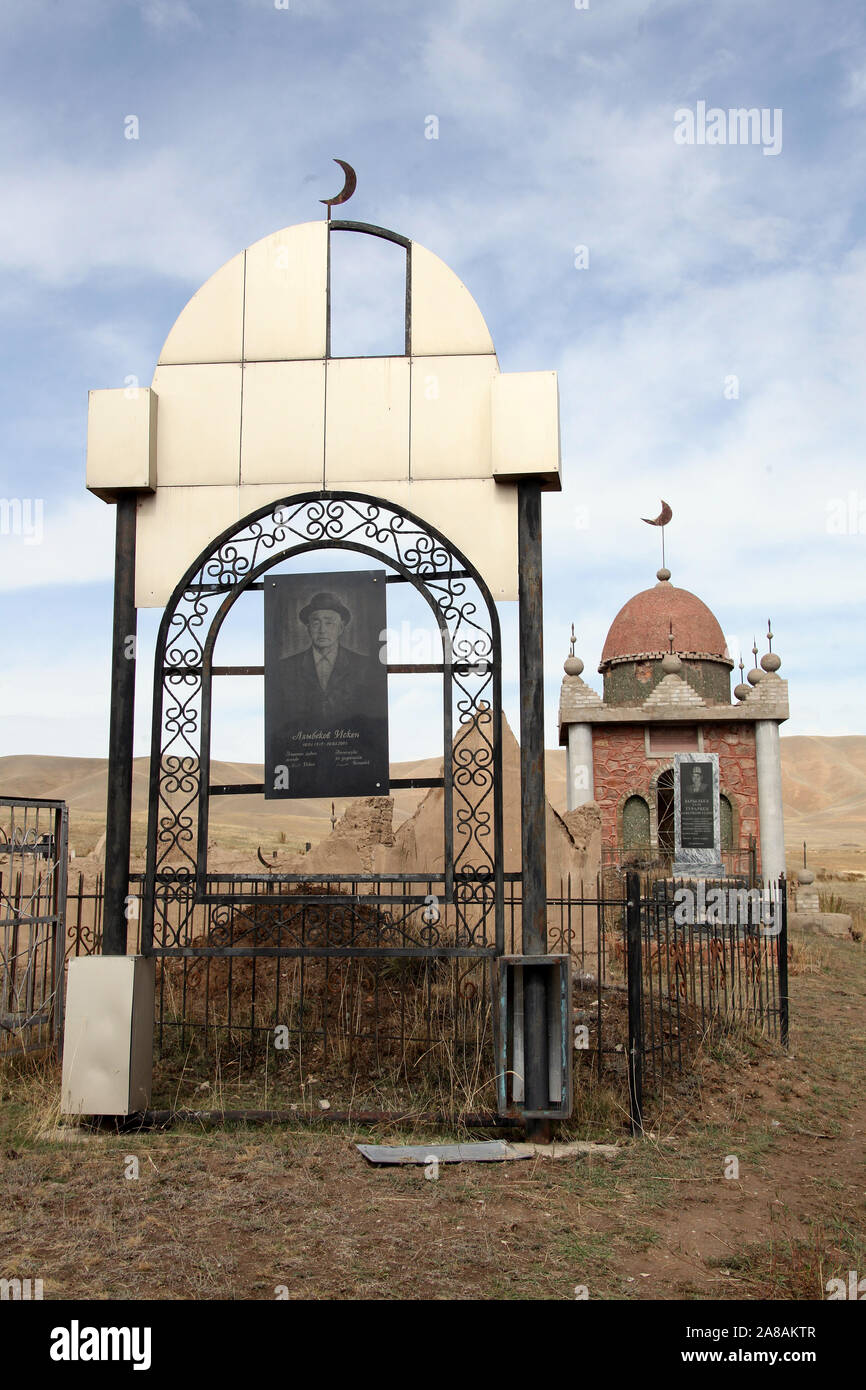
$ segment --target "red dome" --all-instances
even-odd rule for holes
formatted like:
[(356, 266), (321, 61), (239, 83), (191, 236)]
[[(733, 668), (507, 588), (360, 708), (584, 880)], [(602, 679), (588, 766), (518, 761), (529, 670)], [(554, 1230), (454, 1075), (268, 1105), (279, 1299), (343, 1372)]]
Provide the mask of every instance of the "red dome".
[(610, 628), (604, 645), (599, 670), (619, 661), (658, 658), (670, 651), (669, 634), (673, 630), (673, 651), (682, 657), (694, 657), (723, 661), (731, 668), (734, 664), (730, 659), (721, 627), (711, 611), (696, 595), (665, 580), (631, 598), (617, 614)]

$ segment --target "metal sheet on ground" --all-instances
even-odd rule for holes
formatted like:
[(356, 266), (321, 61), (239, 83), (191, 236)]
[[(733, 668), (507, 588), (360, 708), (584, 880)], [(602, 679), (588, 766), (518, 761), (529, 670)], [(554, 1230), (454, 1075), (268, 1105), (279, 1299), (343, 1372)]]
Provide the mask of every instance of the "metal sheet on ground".
[(423, 1165), (435, 1158), (441, 1163), (484, 1162), (503, 1162), (507, 1156), (505, 1141), (487, 1141), (467, 1144), (439, 1144), (400, 1146), (357, 1144), (357, 1149), (373, 1165)]

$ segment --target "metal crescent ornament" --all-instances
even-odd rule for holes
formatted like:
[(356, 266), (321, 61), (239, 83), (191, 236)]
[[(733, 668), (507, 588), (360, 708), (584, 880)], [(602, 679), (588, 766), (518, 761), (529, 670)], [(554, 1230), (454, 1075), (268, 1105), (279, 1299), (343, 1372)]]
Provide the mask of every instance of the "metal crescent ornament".
[(355, 192), (357, 184), (357, 176), (355, 170), (347, 162), (335, 157), (334, 161), (344, 170), (345, 180), (343, 188), (334, 197), (318, 200), (329, 208), (333, 206), (342, 204), (348, 201)]
[(673, 513), (671, 508), (667, 502), (662, 499), (662, 511), (656, 519), (640, 518), (647, 524), (657, 526), (664, 526), (669, 523), (672, 518)]

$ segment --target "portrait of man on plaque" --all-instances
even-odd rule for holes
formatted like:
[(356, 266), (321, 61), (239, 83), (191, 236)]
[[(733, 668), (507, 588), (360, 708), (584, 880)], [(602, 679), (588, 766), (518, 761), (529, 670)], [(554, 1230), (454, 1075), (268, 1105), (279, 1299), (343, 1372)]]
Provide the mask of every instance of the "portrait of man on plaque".
[(386, 795), (388, 779), (387, 670), (380, 658), (381, 635), (386, 626), (385, 573), (368, 571), (331, 574), (274, 576), (265, 582), (265, 682), (266, 796)]
[(694, 794), (699, 794), (710, 790), (709, 781), (711, 774), (711, 767), (705, 763), (691, 763), (689, 767), (690, 791)]
[(717, 799), (714, 789), (716, 777), (713, 761), (708, 757), (694, 761), (686, 760), (686, 755), (676, 755), (678, 770), (675, 804), (678, 844), (683, 849), (712, 850), (716, 845), (718, 822)]

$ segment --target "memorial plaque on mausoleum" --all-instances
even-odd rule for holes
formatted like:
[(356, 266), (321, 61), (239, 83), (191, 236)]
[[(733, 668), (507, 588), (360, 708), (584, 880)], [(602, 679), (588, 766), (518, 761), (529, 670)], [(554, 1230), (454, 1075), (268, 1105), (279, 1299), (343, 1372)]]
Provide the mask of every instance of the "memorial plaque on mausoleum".
[(677, 753), (674, 759), (675, 850), (674, 873), (685, 872), (715, 875), (724, 872), (721, 859), (718, 758), (715, 754)]
[(714, 843), (713, 779), (711, 763), (694, 761), (678, 767), (680, 818), (680, 842), (683, 848), (702, 849), (711, 849)]
[(265, 580), (264, 627), (265, 659), (265, 798), (387, 795), (389, 786), (387, 667), (379, 657), (386, 623), (385, 571), (368, 571), (271, 576)]

